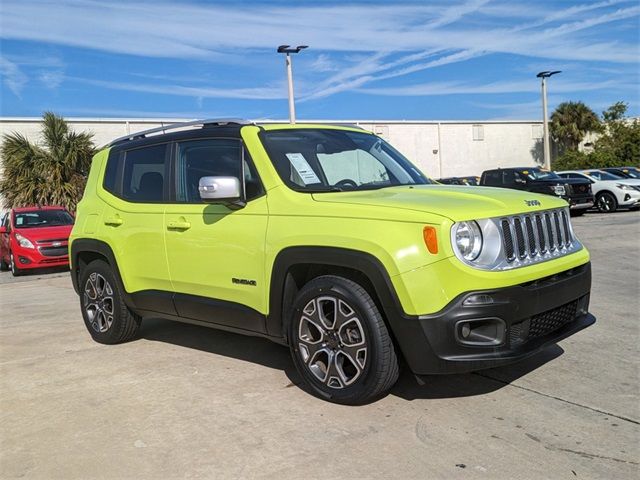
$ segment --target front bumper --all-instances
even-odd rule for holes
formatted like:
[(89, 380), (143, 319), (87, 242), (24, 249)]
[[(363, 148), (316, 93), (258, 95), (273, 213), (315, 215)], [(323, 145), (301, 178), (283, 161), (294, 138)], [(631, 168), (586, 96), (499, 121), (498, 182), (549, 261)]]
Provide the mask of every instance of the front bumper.
[[(410, 318), (406, 317), (397, 318), (391, 327), (409, 366), (415, 374), (461, 373), (504, 365), (523, 359), (593, 324), (595, 319), (588, 311), (591, 277), (590, 262), (578, 267), (538, 280), (515, 286), (491, 290), (467, 292), (459, 296), (437, 314)], [(469, 297), (486, 301), (488, 295), (493, 303), (481, 304), (468, 304)]]
[(66, 244), (55, 247), (38, 247), (34, 249), (20, 247), (11, 249), (17, 266), (20, 270), (29, 269), (34, 269), (54, 267), (65, 266), (69, 265), (69, 258)]
[(568, 202), (571, 210), (579, 210), (592, 208), (594, 205), (594, 196), (591, 194), (579, 194), (581, 195), (576, 195), (561, 197)]
[(623, 195), (621, 200), (619, 197), (619, 206), (624, 207), (632, 208), (636, 207), (640, 205), (640, 191), (624, 191)]

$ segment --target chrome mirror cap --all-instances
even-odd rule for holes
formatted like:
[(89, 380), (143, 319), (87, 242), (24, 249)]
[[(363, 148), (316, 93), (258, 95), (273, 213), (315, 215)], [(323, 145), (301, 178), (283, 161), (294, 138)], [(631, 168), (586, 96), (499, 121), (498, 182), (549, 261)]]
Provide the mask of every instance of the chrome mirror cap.
[(241, 188), (240, 181), (237, 177), (225, 176), (208, 176), (200, 178), (198, 187), (200, 196), (201, 199), (206, 202), (229, 201), (239, 200), (241, 197)]

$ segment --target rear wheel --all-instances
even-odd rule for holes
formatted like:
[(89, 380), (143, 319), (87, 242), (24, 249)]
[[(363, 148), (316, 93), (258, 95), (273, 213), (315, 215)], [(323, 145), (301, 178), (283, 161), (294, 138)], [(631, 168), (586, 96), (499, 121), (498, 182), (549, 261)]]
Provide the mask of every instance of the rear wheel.
[(99, 343), (108, 344), (122, 343), (131, 340), (136, 336), (141, 322), (140, 317), (131, 311), (124, 302), (120, 289), (110, 266), (102, 260), (97, 260), (84, 267), (80, 274), (80, 300), (82, 313), (86, 327), (94, 340)]
[(596, 201), (599, 211), (603, 213), (611, 213), (616, 211), (618, 207), (617, 199), (612, 193), (608, 192), (603, 192), (598, 195)]
[(333, 402), (345, 404), (360, 404), (368, 402), (382, 395), (392, 387), (397, 380), (399, 373), (398, 362), (392, 341), (380, 312), (369, 294), (356, 282), (337, 276), (322, 276), (311, 281), (301, 289), (295, 299), (289, 333), (290, 347), (293, 359), (298, 371), (315, 394)]

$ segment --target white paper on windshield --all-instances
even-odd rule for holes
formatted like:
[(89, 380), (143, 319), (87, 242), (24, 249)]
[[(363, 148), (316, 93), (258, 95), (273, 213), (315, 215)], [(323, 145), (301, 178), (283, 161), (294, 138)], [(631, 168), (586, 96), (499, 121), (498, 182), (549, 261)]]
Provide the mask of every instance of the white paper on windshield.
[(287, 153), (286, 155), (289, 160), (304, 183), (306, 185), (310, 184), (321, 183), (319, 179), (307, 161), (301, 153)]

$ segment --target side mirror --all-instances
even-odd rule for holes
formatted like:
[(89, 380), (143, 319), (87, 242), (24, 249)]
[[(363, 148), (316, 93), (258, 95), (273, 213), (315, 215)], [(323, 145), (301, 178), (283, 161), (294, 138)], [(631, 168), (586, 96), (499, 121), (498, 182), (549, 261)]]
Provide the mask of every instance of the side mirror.
[(7, 233), (7, 228), (4, 226), (0, 226), (0, 234), (4, 234)]
[(230, 204), (227, 206), (233, 206), (240, 207), (244, 206), (244, 202), (242, 196), (240, 181), (237, 177), (223, 176), (208, 176), (200, 178), (199, 183), (199, 191), (200, 197), (204, 202), (211, 203), (221, 203)]

